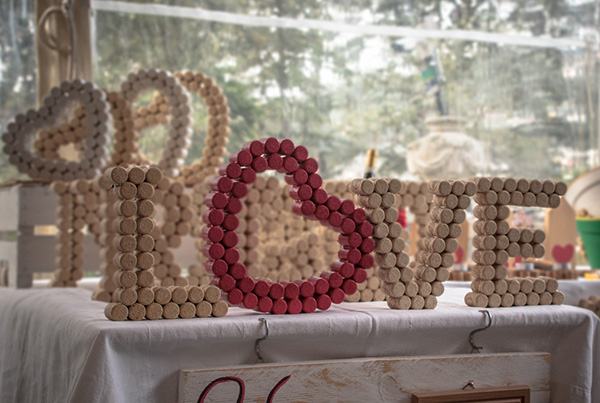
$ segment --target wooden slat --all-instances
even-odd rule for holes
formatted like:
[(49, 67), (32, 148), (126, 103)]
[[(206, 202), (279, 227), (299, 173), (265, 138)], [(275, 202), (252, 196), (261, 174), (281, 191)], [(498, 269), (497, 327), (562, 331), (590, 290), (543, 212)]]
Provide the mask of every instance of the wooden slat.
[[(210, 383), (222, 377), (237, 377), (243, 381), (245, 388), (245, 402), (264, 402), (277, 384), (289, 376), (289, 380), (276, 392), (274, 401), (315, 402), (321, 401), (344, 402), (410, 402), (412, 393), (458, 391), (472, 379), (477, 388), (525, 385), (531, 388), (531, 402), (546, 402), (550, 400), (550, 353), (507, 353), (485, 355), (481, 354), (432, 357), (410, 357), (374, 358), (259, 365), (213, 369), (185, 370), (180, 371), (179, 403), (196, 402)], [(238, 384), (232, 381), (217, 384), (207, 395), (206, 402), (235, 402), (238, 396)]]

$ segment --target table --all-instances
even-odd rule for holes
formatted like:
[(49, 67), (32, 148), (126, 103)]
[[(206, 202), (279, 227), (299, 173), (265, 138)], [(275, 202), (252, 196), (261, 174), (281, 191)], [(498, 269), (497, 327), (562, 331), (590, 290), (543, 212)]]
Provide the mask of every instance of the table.
[[(257, 319), (266, 315), (233, 307), (225, 318), (128, 322), (110, 322), (103, 315), (104, 303), (90, 300), (91, 291), (83, 288), (68, 289), (38, 289), (0, 290), (0, 402), (176, 402), (179, 370), (255, 363), (254, 340), (264, 335), (264, 327)], [(327, 311), (306, 315), (267, 316), (271, 335), (261, 345), (266, 362), (286, 362), (384, 356), (425, 356), (470, 353), (469, 332), (485, 325), (484, 315), (476, 308), (468, 308), (462, 301), (466, 288), (449, 286), (434, 311), (392, 311), (382, 302), (342, 304)], [(589, 402), (600, 399), (600, 348), (599, 319), (589, 311), (571, 306), (492, 308), (493, 327), (476, 335), (476, 340), (485, 353), (545, 351), (552, 354), (551, 386), (553, 402)]]

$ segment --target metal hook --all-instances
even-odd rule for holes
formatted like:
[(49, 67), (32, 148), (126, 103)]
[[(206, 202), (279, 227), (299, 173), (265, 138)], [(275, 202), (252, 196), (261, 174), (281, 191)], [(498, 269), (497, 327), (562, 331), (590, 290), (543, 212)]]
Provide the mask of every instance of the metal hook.
[(472, 348), (471, 353), (478, 353), (480, 352), (478, 351), (483, 349), (483, 347), (476, 346), (474, 343), (473, 336), (477, 333), (485, 330), (489, 328), (492, 324), (492, 318), (491, 313), (487, 310), (481, 310), (478, 312), (481, 312), (487, 315), (487, 323), (485, 327), (474, 330), (470, 333), (469, 338), (469, 342)]
[(461, 389), (464, 390), (465, 390), (469, 388), (474, 389), (475, 389), (474, 382), (474, 380), (469, 380), (467, 384)]
[(264, 323), (266, 331), (264, 336), (255, 340), (255, 353), (257, 357), (257, 361), (255, 362), (264, 362), (264, 360), (261, 354), (260, 349), (260, 343), (265, 340), (269, 337), (269, 326), (268, 321), (264, 318), (259, 318), (258, 320)]

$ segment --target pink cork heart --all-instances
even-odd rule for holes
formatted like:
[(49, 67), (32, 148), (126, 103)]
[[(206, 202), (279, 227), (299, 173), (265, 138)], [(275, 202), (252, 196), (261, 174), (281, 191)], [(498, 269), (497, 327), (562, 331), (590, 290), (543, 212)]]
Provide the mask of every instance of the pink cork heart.
[(557, 263), (567, 263), (571, 261), (574, 255), (574, 247), (571, 243), (565, 246), (557, 245), (552, 249), (552, 256)]
[(463, 263), (464, 252), (461, 246), (458, 246), (458, 248), (455, 253), (456, 258), (455, 260), (455, 264), (458, 264)]

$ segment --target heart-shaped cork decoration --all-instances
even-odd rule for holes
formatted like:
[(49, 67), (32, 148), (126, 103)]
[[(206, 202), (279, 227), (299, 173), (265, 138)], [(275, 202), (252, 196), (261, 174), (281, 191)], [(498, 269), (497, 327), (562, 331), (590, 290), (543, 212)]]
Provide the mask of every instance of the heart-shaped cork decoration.
[[(181, 168), (180, 180), (189, 187), (202, 182), (207, 178), (217, 174), (218, 167), (224, 162), (223, 158), (226, 154), (226, 147), (229, 142), (229, 136), (231, 132), (229, 127), (231, 122), (229, 117), (230, 111), (227, 105), (227, 99), (218, 85), (215, 81), (201, 72), (183, 71), (175, 71), (173, 74), (190, 93), (201, 97), (206, 107), (206, 111), (208, 116), (205, 143), (201, 157), (190, 165)], [(167, 117), (171, 110), (167, 98), (159, 94), (148, 107), (139, 108), (136, 114), (137, 126), (139, 130), (159, 122), (168, 122)]]
[[(201, 215), (205, 225), (200, 235), (207, 241), (202, 251), (208, 259), (205, 266), (207, 271), (214, 275), (213, 282), (224, 292), (229, 303), (261, 312), (279, 314), (311, 313), (317, 309), (326, 310), (334, 303), (341, 303), (346, 295), (355, 294), (358, 284), (366, 280), (366, 269), (372, 267), (374, 260), (370, 253), (374, 250), (375, 245), (371, 237), (374, 228), (366, 220), (366, 212), (361, 208), (356, 208), (353, 202), (330, 195), (322, 188), (322, 179), (318, 173), (318, 162), (309, 156), (305, 146), (297, 146), (289, 139), (266, 138), (246, 143), (239, 152), (232, 154), (229, 162), (219, 166), (220, 179), (211, 182), (211, 192), (204, 201), (209, 208)], [(237, 215), (242, 209), (241, 199), (245, 197), (248, 191), (247, 185), (255, 182), (257, 173), (273, 170), (285, 174), (286, 182), (291, 185), (289, 193), (294, 202), (292, 209), (294, 213), (318, 221), (344, 235), (339, 239), (341, 247), (338, 253), (339, 260), (331, 264), (331, 269), (309, 279), (292, 282), (274, 282), (250, 277), (244, 264), (239, 261), (239, 252), (236, 247), (238, 240), (235, 230), (240, 222)]]
[[(47, 180), (59, 180), (90, 179), (98, 175), (108, 162), (109, 152), (108, 146), (109, 140), (110, 110), (105, 94), (91, 83), (77, 80), (65, 81), (57, 87), (52, 88), (49, 95), (44, 99), (41, 107), (37, 110), (30, 110), (24, 114), (17, 115), (13, 121), (7, 125), (7, 130), (2, 137), (5, 144), (3, 150), (9, 157), (9, 161), (21, 172), (27, 174), (32, 178), (37, 178)], [(78, 104), (84, 108), (86, 116), (85, 130), (86, 132), (81, 161), (65, 161), (39, 157), (32, 150), (33, 136), (40, 130), (53, 127), (60, 124), (59, 119), (69, 113)]]
[[(190, 126), (192, 122), (189, 92), (180, 84), (178, 79), (165, 70), (148, 69), (129, 74), (127, 78), (121, 85), (122, 92), (124, 99), (133, 104), (141, 92), (152, 89), (159, 91), (167, 100), (171, 116), (169, 123), (166, 146), (163, 152), (161, 160), (156, 163), (166, 176), (173, 178), (178, 176), (188, 149), (190, 145), (191, 130)], [(134, 135), (129, 139), (132, 143), (137, 140)]]
[(563, 246), (559, 245), (554, 246), (552, 250), (552, 255), (557, 263), (568, 263), (572, 260), (574, 253), (574, 248), (572, 244)]

